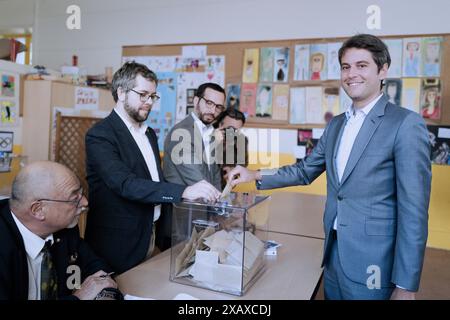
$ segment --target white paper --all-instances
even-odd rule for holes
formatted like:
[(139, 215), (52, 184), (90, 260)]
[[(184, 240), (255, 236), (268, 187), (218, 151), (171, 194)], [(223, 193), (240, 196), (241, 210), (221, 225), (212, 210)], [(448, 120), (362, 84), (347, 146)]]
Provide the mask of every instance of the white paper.
[(199, 46), (183, 46), (182, 49), (182, 57), (185, 58), (192, 58), (205, 59), (207, 50), (207, 46), (206, 45), (203, 45)]
[(75, 109), (78, 110), (96, 110), (98, 109), (99, 99), (99, 93), (98, 89), (83, 87), (76, 87), (75, 90)]
[(192, 296), (188, 294), (184, 293), (180, 293), (176, 295), (172, 300), (199, 300), (199, 299)]
[(125, 294), (124, 296), (124, 300), (156, 300), (152, 298), (142, 297), (136, 296), (128, 294)]
[(450, 129), (448, 128), (439, 128), (438, 131), (438, 138), (441, 138), (450, 139)]

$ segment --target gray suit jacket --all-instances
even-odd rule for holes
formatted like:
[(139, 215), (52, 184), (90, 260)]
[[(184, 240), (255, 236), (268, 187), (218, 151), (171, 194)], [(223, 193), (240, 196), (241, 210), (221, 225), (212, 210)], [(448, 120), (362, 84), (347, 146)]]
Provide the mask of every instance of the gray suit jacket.
[(388, 287), (394, 284), (412, 291), (418, 291), (428, 231), (428, 210), (431, 182), (430, 148), (426, 126), (422, 118), (418, 114), (390, 103), (384, 94), (366, 117), (353, 145), (341, 182), (339, 183), (335, 160), (338, 148), (346, 121), (345, 113), (332, 119), (311, 155), (296, 164), (280, 168), (274, 175), (265, 175), (257, 187), (262, 189), (309, 184), (325, 170), (327, 171), (327, 199), (324, 217), (325, 244), (323, 264), (327, 262), (332, 240), (330, 236), (335, 218), (337, 217), (338, 251), (343, 270), (351, 280), (365, 285), (368, 279), (373, 273), (373, 268), (379, 267), (382, 287)]
[(164, 176), (167, 181), (188, 186), (204, 179), (220, 190), (221, 188), (221, 171), (218, 164), (211, 164), (209, 167), (203, 157), (205, 148), (203, 142), (200, 132), (191, 114), (173, 127), (166, 137), (164, 145), (163, 170)]

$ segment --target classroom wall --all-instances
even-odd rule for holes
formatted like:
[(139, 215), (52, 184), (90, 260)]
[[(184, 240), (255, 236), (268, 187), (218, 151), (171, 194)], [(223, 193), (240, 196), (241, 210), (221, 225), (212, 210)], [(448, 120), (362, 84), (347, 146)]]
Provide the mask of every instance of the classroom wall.
[[(76, 53), (79, 57), (79, 64), (87, 67), (90, 74), (103, 73), (105, 66), (119, 67), (122, 45), (138, 45), (180, 43), (241, 41), (330, 37), (344, 37), (359, 32), (369, 32), (379, 35), (397, 35), (439, 33), (450, 33), (450, 26), (447, 15), (450, 10), (450, 0), (411, 1), (407, 0), (348, 0), (344, 1), (326, 0), (136, 0), (28, 0), (1, 0), (0, 5), (0, 27), (5, 26), (29, 25), (34, 20), (33, 45), (33, 63), (45, 65), (53, 69), (59, 69), (61, 65), (71, 63), (71, 56)], [(66, 25), (66, 8), (73, 3), (81, 7), (81, 30), (67, 30)], [(372, 3), (381, 7), (381, 30), (368, 30), (366, 26), (367, 15), (366, 10)]]

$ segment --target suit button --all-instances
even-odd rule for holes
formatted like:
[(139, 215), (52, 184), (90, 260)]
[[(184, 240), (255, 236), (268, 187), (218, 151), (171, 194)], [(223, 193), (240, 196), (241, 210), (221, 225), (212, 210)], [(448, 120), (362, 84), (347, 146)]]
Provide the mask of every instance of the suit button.
[(338, 195), (337, 199), (339, 200), (337, 201), (342, 201), (343, 199), (344, 198), (340, 195)]

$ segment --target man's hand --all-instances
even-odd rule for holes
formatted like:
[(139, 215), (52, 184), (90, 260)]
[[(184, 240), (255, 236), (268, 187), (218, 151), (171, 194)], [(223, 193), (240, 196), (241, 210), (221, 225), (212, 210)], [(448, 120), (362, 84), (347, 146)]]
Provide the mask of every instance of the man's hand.
[(107, 276), (107, 273), (101, 270), (93, 274), (86, 278), (82, 284), (80, 289), (76, 290), (73, 294), (74, 295), (81, 300), (92, 300), (105, 288), (117, 288), (117, 284), (111, 277)]
[(414, 300), (417, 298), (415, 297), (416, 293), (415, 292), (407, 291), (407, 290), (396, 287), (393, 292), (391, 296), (390, 300)]
[(236, 186), (238, 184), (247, 182), (251, 182), (255, 180), (261, 180), (261, 175), (259, 171), (255, 171), (249, 170), (244, 167), (240, 166), (236, 166), (234, 169), (229, 172), (227, 176), (227, 180), (232, 182), (231, 183), (232, 187)]
[(216, 188), (206, 181), (204, 180), (198, 182), (191, 186), (189, 186), (183, 191), (182, 198), (190, 200), (203, 199), (207, 200), (208, 202), (212, 202), (217, 200), (220, 196), (220, 192)]

